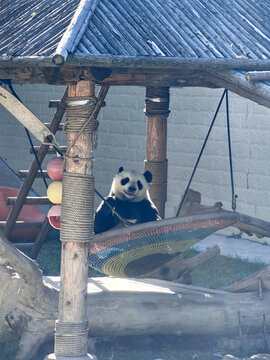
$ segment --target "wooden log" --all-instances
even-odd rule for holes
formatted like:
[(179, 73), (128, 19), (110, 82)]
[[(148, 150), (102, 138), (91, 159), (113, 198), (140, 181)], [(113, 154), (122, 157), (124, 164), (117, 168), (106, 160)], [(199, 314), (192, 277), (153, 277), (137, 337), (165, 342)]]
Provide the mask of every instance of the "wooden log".
[[(88, 278), (87, 297), (87, 317), (90, 324), (89, 335), (99, 337), (129, 335), (162, 334), (217, 336), (237, 337), (239, 333), (239, 318), (241, 323), (242, 335), (264, 334), (264, 318), (268, 329), (270, 292), (265, 291), (261, 300), (256, 292), (234, 293), (191, 286), (153, 279), (121, 279), (109, 277)], [(36, 263), (15, 248), (0, 231), (0, 299), (1, 303), (0, 320), (0, 342), (4, 343), (15, 339), (19, 339), (19, 351), (15, 360), (30, 360), (34, 358), (41, 344), (53, 336), (58, 304), (58, 292), (60, 281), (59, 277), (43, 277)]]
[(217, 72), (209, 71), (209, 81), (212, 80), (215, 84), (223, 87), (241, 96), (249, 99), (259, 104), (270, 108), (270, 93), (269, 86), (263, 83), (254, 83), (250, 82), (246, 79), (244, 75), (239, 72), (235, 71), (227, 71)]
[[(154, 279), (146, 279), (142, 280), (111, 278), (101, 277), (103, 278), (89, 278), (88, 285), (88, 303), (87, 310), (88, 318), (92, 320), (93, 325), (90, 329), (90, 334), (94, 336), (112, 336), (150, 334), (165, 334), (217, 336), (239, 336), (239, 313), (243, 334), (263, 334), (263, 314), (267, 318), (270, 314), (269, 308), (270, 292), (265, 292), (262, 301), (255, 292), (239, 293), (231, 293), (224, 291), (207, 289)], [(56, 278), (52, 278), (54, 286)]]
[(187, 259), (183, 259), (182, 254), (174, 257), (171, 261), (167, 262), (166, 264), (155, 270), (141, 276), (141, 278), (153, 278), (171, 281), (185, 283), (187, 282), (182, 281), (187, 277), (181, 277), (185, 273), (190, 273), (194, 269), (200, 265), (208, 261), (212, 258), (218, 255), (220, 251), (219, 247), (216, 245), (211, 248), (207, 248), (206, 250), (194, 257)]
[[(69, 209), (70, 204), (66, 204), (67, 198), (65, 195), (69, 191), (77, 194), (77, 201), (84, 195), (80, 187), (74, 182), (69, 182), (69, 189), (65, 188), (69, 174), (76, 174), (86, 176), (93, 176), (93, 153), (94, 136), (93, 131), (81, 132), (79, 131), (66, 133), (68, 154), (65, 164), (65, 175), (63, 181), (63, 187), (62, 208), (60, 238), (62, 242), (61, 263), (61, 281), (58, 320), (56, 324), (55, 343), (55, 354), (48, 355), (47, 359), (54, 359), (60, 356), (64, 359), (69, 356), (71, 351), (73, 356), (79, 356), (86, 360), (87, 356), (86, 308), (87, 294), (88, 259), (89, 243), (76, 238), (76, 233), (64, 232), (71, 222), (76, 229), (79, 225), (75, 217), (71, 217), (65, 209)], [(68, 106), (72, 106), (72, 99), (85, 98), (86, 102), (89, 97), (95, 96), (95, 84), (90, 82), (82, 81), (68, 87)], [(65, 342), (68, 335), (67, 328), (68, 324), (75, 324), (84, 330), (78, 335), (79, 339), (79, 344), (75, 345), (77, 341), (74, 332), (70, 338), (70, 344), (68, 348)], [(93, 235), (93, 229), (89, 228), (89, 241)], [(64, 237), (64, 234), (69, 234), (70, 238)], [(89, 211), (88, 207), (88, 214), (93, 213), (93, 209)], [(77, 203), (71, 205), (78, 207)], [(88, 190), (94, 192), (94, 188)], [(93, 207), (94, 203), (88, 205)]]
[(147, 136), (148, 136), (147, 140), (146, 149), (149, 161), (153, 161), (160, 162), (166, 161), (167, 141), (167, 117), (161, 116), (155, 116), (147, 117)]
[[(148, 56), (140, 57), (110, 56), (101, 55), (101, 56), (90, 57), (86, 55), (80, 54), (67, 59), (66, 64), (70, 66), (72, 65), (81, 66), (101, 67), (117, 69), (122, 68), (141, 69), (145, 68), (158, 70), (160, 72), (169, 69), (174, 71), (185, 70), (193, 70), (204, 71), (209, 69), (217, 71), (236, 69), (241, 70), (270, 70), (270, 61), (265, 59), (261, 60), (262, 59), (215, 59), (217, 58), (210, 59), (196, 58), (156, 57)], [(25, 57), (21, 59), (21, 63), (33, 63), (34, 62), (32, 58)]]
[[(165, 205), (167, 198), (167, 123), (167, 119), (169, 112), (168, 105), (169, 107), (169, 88), (168, 92), (163, 90), (164, 88), (160, 88), (148, 87), (146, 90), (146, 106), (145, 110), (147, 118), (146, 153), (145, 169), (152, 171), (153, 178), (149, 188), (150, 197), (158, 209), (159, 214), (163, 219), (165, 216)], [(147, 101), (154, 104), (165, 103), (167, 107), (164, 111), (168, 113), (154, 111), (156, 114), (149, 113), (150, 107)], [(154, 166), (159, 164), (165, 166), (160, 166), (159, 171), (153, 172)], [(160, 98), (161, 94), (163, 94), (164, 98)], [(147, 94), (151, 94), (149, 99), (148, 97)], [(168, 96), (166, 98), (164, 94)]]
[(252, 82), (263, 81), (269, 81), (270, 79), (270, 71), (250, 71), (245, 74), (247, 80)]
[(270, 290), (270, 265), (265, 268), (257, 272), (246, 279), (243, 280), (232, 284), (226, 287), (227, 292), (228, 291), (235, 292), (240, 292), (257, 291), (259, 292), (263, 290)]
[(255, 218), (247, 215), (241, 214), (239, 214), (239, 221), (235, 224), (233, 226), (246, 233), (249, 235), (255, 234), (258, 238), (269, 237), (270, 237), (270, 222)]
[[(206, 206), (200, 204), (201, 199), (201, 195), (199, 192), (189, 189), (185, 200), (183, 205), (179, 216), (181, 216), (212, 213), (218, 211), (222, 214), (223, 213), (228, 211), (223, 209), (222, 208), (222, 202), (217, 202), (212, 206)], [(250, 235), (254, 234), (259, 238), (270, 237), (270, 222), (253, 217), (235, 212), (239, 220), (234, 224), (232, 226)]]

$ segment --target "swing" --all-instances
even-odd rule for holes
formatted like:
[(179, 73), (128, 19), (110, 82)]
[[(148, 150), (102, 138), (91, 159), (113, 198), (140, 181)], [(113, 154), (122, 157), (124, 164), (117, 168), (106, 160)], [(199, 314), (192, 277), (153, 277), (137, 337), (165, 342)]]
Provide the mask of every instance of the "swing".
[[(259, 222), (254, 218), (236, 213), (236, 200), (237, 196), (234, 192), (229, 119), (228, 102), (228, 92), (225, 88), (194, 168), (187, 186), (177, 211), (175, 218), (167, 219), (129, 226), (125, 224), (125, 227), (114, 229), (95, 235), (89, 249), (89, 265), (93, 268), (105, 274), (117, 277), (138, 277), (160, 267), (201, 240), (217, 231), (225, 228), (229, 226), (235, 226), (242, 230), (250, 230), (249, 227), (260, 236), (270, 236), (270, 224), (261, 220)], [(227, 211), (219, 208), (208, 213), (184, 216), (179, 216), (189, 190), (190, 185), (198, 165), (223, 100), (226, 95), (227, 126), (231, 181), (232, 199), (232, 211)]]

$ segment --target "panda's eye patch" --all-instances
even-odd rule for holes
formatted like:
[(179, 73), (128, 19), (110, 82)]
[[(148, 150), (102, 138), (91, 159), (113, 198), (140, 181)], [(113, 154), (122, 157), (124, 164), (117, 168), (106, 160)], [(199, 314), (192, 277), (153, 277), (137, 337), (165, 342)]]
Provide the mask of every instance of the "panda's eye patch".
[(143, 186), (141, 182), (138, 180), (137, 183), (139, 191), (140, 190), (142, 190)]
[(121, 184), (124, 186), (125, 185), (129, 182), (129, 178), (127, 177), (121, 180)]

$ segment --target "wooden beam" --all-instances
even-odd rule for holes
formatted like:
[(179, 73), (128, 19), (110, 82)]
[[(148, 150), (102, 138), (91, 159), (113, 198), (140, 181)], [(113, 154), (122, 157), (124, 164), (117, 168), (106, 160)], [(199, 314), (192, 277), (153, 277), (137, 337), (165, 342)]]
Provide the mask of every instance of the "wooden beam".
[(17, 120), (38, 140), (42, 143), (48, 142), (47, 137), (52, 137), (52, 134), (50, 130), (19, 100), (12, 94), (0, 85), (0, 104)]
[(270, 71), (253, 71), (255, 72), (250, 71), (246, 73), (246, 79), (249, 81), (255, 82), (260, 81), (270, 81)]
[(147, 125), (146, 146), (146, 153), (145, 170), (149, 170), (153, 176), (152, 183), (150, 183), (149, 190), (150, 196), (157, 208), (160, 216), (164, 219), (165, 213), (165, 205), (167, 198), (167, 122), (167, 118), (169, 114), (169, 88), (163, 87), (146, 87), (146, 104), (145, 109)]
[(221, 86), (241, 96), (256, 102), (260, 105), (266, 106), (266, 107), (270, 108), (270, 86), (262, 83), (253, 83), (248, 81), (243, 73), (237, 71), (215, 72), (209, 72), (210, 78), (217, 86)]
[[(16, 221), (15, 225), (14, 223), (14, 228), (19, 229), (37, 228), (40, 228), (42, 226), (42, 222), (40, 221)], [(0, 228), (4, 229), (3, 228), (5, 227), (6, 221), (0, 221)]]
[(31, 248), (30, 256), (32, 259), (36, 259), (45, 240), (48, 234), (52, 229), (47, 217), (46, 217), (41, 227), (41, 229), (37, 236), (33, 245)]
[(195, 58), (161, 57), (153, 56), (155, 57), (148, 56), (142, 57), (106, 56), (75, 55), (68, 57), (66, 65), (72, 66), (76, 65), (79, 66), (102, 67), (116, 69), (126, 68), (141, 69), (145, 68), (152, 69), (158, 69), (158, 71), (163, 71), (167, 69), (170, 69), (175, 71), (180, 69), (204, 71), (210, 69), (219, 71), (235, 69), (248, 70), (270, 70), (270, 59), (263, 60), (243, 59), (217, 59), (213, 58), (211, 59)]
[[(54, 147), (50, 145), (51, 146), (46, 146), (48, 147), (47, 152), (47, 154), (55, 154), (56, 152), (55, 148)], [(62, 152), (65, 152), (67, 147), (65, 146), (59, 146), (59, 150)], [(42, 147), (42, 145), (40, 146), (34, 146), (34, 150), (37, 152), (39, 152)], [(31, 148), (30, 147), (30, 151), (31, 155), (33, 153), (33, 149)]]
[[(21, 178), (26, 178), (28, 176), (29, 172), (29, 170), (21, 170), (18, 172), (18, 176)], [(40, 170), (39, 170), (36, 175), (36, 178), (42, 178), (42, 175), (43, 174), (43, 175), (45, 178), (49, 178), (46, 170), (42, 170), (42, 172), (43, 173), (41, 174)]]
[[(40, 197), (38, 196), (36, 197), (27, 197), (24, 202), (24, 205), (50, 205), (51, 203), (48, 197), (44, 196)], [(16, 203), (17, 197), (8, 197), (6, 202), (8, 206), (9, 205), (13, 205)]]
[[(61, 281), (59, 307), (58, 319), (56, 323), (55, 346), (55, 354), (48, 355), (47, 359), (54, 359), (60, 357), (65, 359), (72, 355), (75, 357), (79, 357), (83, 360), (89, 359), (87, 352), (87, 287), (89, 242), (93, 234), (93, 220), (90, 215), (94, 213), (94, 202), (88, 204), (88, 206), (82, 213), (81, 198), (85, 199), (85, 187), (93, 177), (93, 163), (94, 133), (91, 129), (80, 132), (79, 129), (75, 132), (70, 130), (69, 126), (72, 126), (77, 119), (81, 120), (81, 115), (79, 106), (73, 104), (78, 98), (87, 103), (89, 98), (95, 97), (95, 84), (87, 81), (81, 81), (76, 84), (68, 86), (68, 102), (67, 111), (73, 111), (73, 115), (72, 119), (68, 118), (66, 132), (68, 155), (66, 158), (63, 181), (62, 213), (61, 220), (60, 238), (62, 242), (61, 263)], [(84, 232), (85, 239), (78, 239), (81, 224), (78, 219), (79, 218), (86, 224), (86, 219), (82, 217), (86, 217), (89, 225), (84, 227), (89, 233)], [(89, 196), (88, 199), (94, 199), (94, 187), (87, 190)], [(81, 329), (80, 333), (70, 332), (74, 327)], [(70, 198), (69, 192), (77, 197), (72, 197), (72, 203), (68, 203)], [(74, 209), (77, 209), (77, 216), (73, 216)], [(66, 340), (68, 336), (69, 343), (67, 347)], [(71, 233), (70, 228), (75, 229)]]

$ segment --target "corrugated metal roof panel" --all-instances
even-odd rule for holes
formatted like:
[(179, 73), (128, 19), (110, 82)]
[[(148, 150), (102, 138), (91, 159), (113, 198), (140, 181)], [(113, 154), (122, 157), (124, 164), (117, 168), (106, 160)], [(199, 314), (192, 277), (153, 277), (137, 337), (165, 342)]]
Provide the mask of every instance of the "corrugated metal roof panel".
[(250, 0), (126, 0), (101, 0), (98, 5), (89, 23), (88, 28), (77, 47), (75, 53), (80, 54), (105, 55), (114, 55), (131, 57), (136, 56), (158, 56), (188, 58), (233, 58), (240, 56), (256, 59), (265, 59), (270, 57), (270, 24), (269, 20), (270, 4), (269, 0), (259, 0), (250, 2)]

